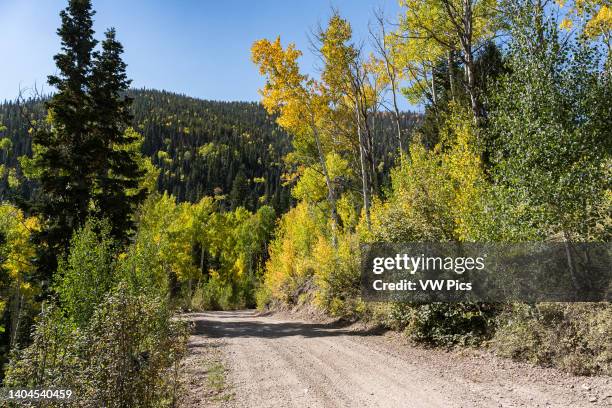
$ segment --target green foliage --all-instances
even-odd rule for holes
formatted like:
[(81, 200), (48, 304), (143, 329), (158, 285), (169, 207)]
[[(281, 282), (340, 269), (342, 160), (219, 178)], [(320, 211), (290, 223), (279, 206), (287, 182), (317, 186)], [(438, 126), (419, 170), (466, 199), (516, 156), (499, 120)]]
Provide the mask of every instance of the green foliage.
[(49, 112), (45, 125), (32, 134), (33, 144), (37, 145), (33, 165), (39, 178), (42, 192), (37, 201), (35, 211), (41, 214), (47, 223), (44, 236), (50, 250), (43, 261), (51, 271), (55, 266), (55, 260), (61, 251), (66, 249), (74, 230), (81, 226), (87, 217), (92, 184), (92, 160), (87, 155), (92, 138), (88, 128), (91, 112), (87, 81), (91, 70), (93, 48), (98, 44), (94, 37), (91, 2), (87, 1), (71, 1), (66, 9), (61, 12), (62, 26), (57, 30), (62, 42), (62, 51), (55, 56), (58, 74), (49, 77), (49, 84), (55, 87), (59, 90), (45, 106)]
[[(133, 227), (132, 213), (145, 196), (147, 190), (138, 188), (143, 174), (137, 159), (138, 152), (129, 146), (137, 140), (132, 132), (125, 132), (131, 121), (129, 109), (131, 100), (125, 96), (130, 83), (125, 72), (126, 64), (120, 59), (124, 49), (117, 40), (113, 29), (107, 31), (100, 51), (94, 51), (98, 41), (94, 39), (92, 4), (89, 0), (71, 0), (60, 14), (62, 23), (57, 32), (62, 42), (62, 50), (54, 57), (58, 70), (56, 75), (50, 75), (47, 82), (58, 90), (46, 103), (47, 116), (40, 126), (31, 129), (33, 157), (19, 161), (27, 168), (28, 174), (38, 186), (38, 191), (27, 204), (29, 211), (40, 216), (45, 225), (37, 239), (45, 245), (40, 245), (38, 261), (42, 270), (51, 275), (61, 254), (67, 250), (73, 232), (80, 228), (90, 216), (107, 219), (111, 227), (111, 234), (124, 243)], [(17, 183), (9, 178), (9, 185)]]
[(72, 320), (79, 327), (85, 327), (98, 305), (113, 285), (115, 261), (115, 243), (111, 237), (111, 226), (106, 220), (100, 221), (89, 219), (81, 229), (75, 232), (70, 244), (70, 251), (66, 259), (61, 259), (55, 277), (55, 290), (58, 295), (62, 309), (68, 318)]
[(221, 280), (218, 274), (214, 273), (209, 276), (207, 281), (199, 283), (194, 292), (191, 298), (191, 307), (197, 310), (230, 310), (235, 309), (237, 305), (233, 301), (233, 291), (231, 286)]
[(491, 186), (485, 176), (481, 159), (482, 148), (477, 141), (478, 131), (468, 113), (460, 107), (452, 105), (449, 113), (442, 124), (439, 136), (441, 141), (431, 150), (416, 140), (410, 147), (410, 158), (406, 164), (393, 170), (392, 175), (392, 185), (387, 200), (375, 202), (372, 212), (372, 232), (363, 232), (367, 239), (394, 242), (429, 241), (445, 241), (449, 240), (472, 241), (486, 239), (493, 229), (491, 214), (485, 210), (492, 199)]
[[(304, 200), (313, 203), (317, 203), (325, 201), (327, 192), (326, 189), (325, 179), (321, 170), (320, 166), (311, 166), (305, 168), (296, 184), (292, 190), (292, 196), (299, 200)], [(347, 160), (343, 158), (338, 154), (334, 153), (329, 153), (326, 157), (326, 165), (331, 179), (334, 180), (349, 176), (351, 172)]]
[(135, 99), (132, 109), (134, 116), (133, 126), (144, 135), (143, 151), (161, 171), (157, 190), (176, 196), (178, 201), (198, 202), (203, 196), (229, 195), (240, 173), (246, 181), (262, 177), (266, 182), (255, 185), (250, 184), (248, 189), (237, 189), (235, 196), (223, 202), (224, 208), (243, 206), (252, 211), (263, 205), (270, 205), (280, 212), (285, 211), (290, 201), (289, 191), (280, 178), (286, 169), (282, 158), (290, 149), (291, 139), (266, 113), (260, 104), (245, 102), (220, 102), (197, 99), (174, 93), (150, 90), (132, 90), (129, 95)]
[(190, 225), (182, 223), (179, 218), (182, 214), (173, 197), (166, 195), (158, 195), (154, 194), (147, 199), (139, 211), (138, 216), (138, 228), (134, 242), (124, 254), (119, 255), (122, 260), (118, 272), (120, 279), (126, 282), (135, 293), (140, 292), (162, 295), (170, 290), (171, 279), (176, 281), (178, 276), (187, 277), (192, 271), (190, 242), (186, 241), (190, 236)]
[[(274, 118), (268, 117), (261, 104), (246, 102), (221, 102), (204, 100), (168, 92), (149, 90), (129, 90), (126, 95), (134, 101), (128, 106), (129, 112), (133, 117), (125, 130), (125, 140), (142, 139), (142, 143), (137, 147), (134, 159), (145, 174), (141, 187), (173, 195), (180, 201), (196, 202), (205, 196), (229, 195), (238, 172), (242, 171), (247, 180), (260, 179), (265, 181), (251, 186), (240, 199), (252, 211), (263, 205), (271, 205), (279, 214), (287, 209), (291, 201), (289, 189), (283, 182), (282, 177), (287, 168), (282, 157), (291, 150), (291, 138), (274, 123)], [(16, 191), (26, 199), (33, 198), (42, 168), (36, 168), (31, 157), (39, 150), (29, 133), (30, 121), (38, 124), (36, 128), (44, 126), (46, 113), (43, 100), (30, 100), (19, 102), (0, 102), (0, 119), (7, 127), (5, 134), (13, 143), (13, 152), (7, 155), (0, 152), (0, 164), (16, 169), (23, 184)], [(8, 190), (7, 180), (0, 177), (0, 196), (3, 189)], [(26, 179), (22, 176), (26, 171), (32, 179)], [(226, 208), (230, 207), (229, 200), (223, 203)], [(159, 174), (154, 174), (155, 166), (159, 169)]]
[(393, 304), (385, 322), (391, 327), (397, 330), (404, 330), (405, 334), (413, 341), (438, 346), (469, 345), (476, 345), (491, 337), (494, 331), (496, 321), (495, 317), (499, 314), (496, 306), (482, 304), (462, 304), (433, 303), (429, 304)]
[(94, 116), (93, 139), (85, 146), (92, 158), (97, 158), (101, 162), (93, 165), (93, 183), (91, 197), (95, 207), (92, 213), (97, 217), (107, 219), (110, 224), (112, 235), (123, 241), (131, 233), (134, 226), (132, 215), (147, 193), (147, 189), (142, 187), (144, 172), (140, 151), (141, 136), (129, 128), (132, 118), (130, 111), (132, 99), (125, 96), (131, 82), (127, 77), (125, 64), (122, 60), (123, 47), (116, 39), (115, 29), (109, 29), (105, 34), (105, 38), (101, 45), (102, 50), (93, 54), (94, 59), (88, 83)]
[[(609, 108), (612, 86), (609, 75), (600, 72), (604, 55), (601, 48), (579, 39), (562, 40), (555, 21), (541, 21), (541, 16), (528, 7), (516, 8), (513, 24), (513, 36), (508, 61), (511, 73), (505, 76), (491, 97), (494, 107), (491, 117), (491, 128), (497, 140), (496, 168), (494, 173), (501, 190), (513, 206), (529, 207), (528, 218), (523, 223), (537, 225), (539, 236), (543, 237), (562, 232), (579, 240), (609, 239), (609, 228), (601, 225), (602, 217), (606, 203), (606, 192), (609, 188), (611, 139), (609, 135), (609, 124), (612, 120), (612, 113)], [(536, 45), (531, 40), (536, 37), (541, 39)]]
[(14, 353), (5, 382), (7, 386), (32, 387), (55, 387), (72, 389), (75, 396), (70, 406), (83, 407), (96, 406), (119, 407), (152, 407), (175, 406), (177, 398), (177, 379), (173, 372), (178, 369), (178, 362), (186, 350), (185, 344), (187, 335), (185, 323), (171, 319), (172, 315), (164, 300), (143, 295), (132, 294), (125, 285), (121, 285), (105, 296), (86, 327), (78, 330), (57, 307), (49, 306), (41, 316), (35, 328), (33, 343), (25, 349)]
[(329, 241), (320, 237), (312, 251), (313, 265), (316, 265), (314, 272), (314, 282), (316, 286), (315, 303), (333, 316), (342, 317), (356, 317), (365, 310), (365, 304), (359, 299), (360, 265), (360, 258), (359, 240), (357, 234), (346, 234), (340, 237), (337, 249), (333, 247)]
[[(24, 349), (12, 349), (10, 363), (7, 368), (4, 384), (8, 386), (13, 385), (24, 386), (30, 384), (35, 385), (47, 383), (49, 387), (55, 384), (59, 385), (63, 383), (77, 386), (79, 381), (75, 378), (80, 374), (76, 364), (78, 360), (76, 342), (78, 333), (73, 323), (65, 317), (62, 311), (56, 306), (52, 304), (45, 304), (32, 332), (32, 343)], [(79, 392), (80, 386), (73, 391)]]
[(233, 181), (232, 186), (229, 196), (230, 209), (234, 210), (239, 207), (247, 207), (252, 208), (253, 204), (249, 202), (249, 192), (250, 188), (249, 183), (243, 171), (239, 171)]
[(6, 137), (0, 139), (0, 151), (8, 152), (12, 147), (12, 143), (10, 139)]
[(234, 308), (254, 305), (253, 290), (267, 256), (267, 244), (274, 228), (275, 212), (270, 206), (263, 206), (253, 213), (241, 207), (232, 212), (219, 212), (219, 203), (210, 197), (205, 197), (197, 204), (177, 203), (173, 196), (154, 194), (147, 199), (138, 214), (139, 226), (134, 242), (125, 253), (118, 255), (121, 260), (118, 272), (118, 279), (126, 281), (133, 291), (160, 295), (169, 292), (185, 309)]

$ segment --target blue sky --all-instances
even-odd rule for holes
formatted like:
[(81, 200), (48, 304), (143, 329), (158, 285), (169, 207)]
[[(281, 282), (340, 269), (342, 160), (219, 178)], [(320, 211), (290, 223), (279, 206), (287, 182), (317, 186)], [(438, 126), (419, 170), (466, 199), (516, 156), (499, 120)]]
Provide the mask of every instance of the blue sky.
[[(355, 37), (367, 41), (368, 33), (367, 27), (375, 8), (382, 7), (388, 17), (395, 19), (398, 9), (397, 0), (260, 0), (256, 1), (180, 0), (173, 1), (151, 0), (93, 0), (96, 36), (100, 40), (105, 29), (114, 25), (126, 50), (124, 58), (128, 65), (128, 72), (134, 86), (169, 90), (201, 98), (221, 100), (259, 100), (257, 89), (264, 83), (250, 60), (250, 48), (253, 41), (262, 38), (274, 38), (280, 34), (284, 44), (293, 42), (305, 52), (301, 63), (312, 74), (317, 61), (308, 52), (308, 32), (319, 23), (324, 24), (334, 6), (352, 23)], [(59, 49), (59, 39), (55, 33), (60, 21), (59, 12), (67, 4), (60, 0), (0, 0), (0, 100), (15, 98), (19, 89), (45, 84), (47, 75), (56, 71), (52, 58)]]

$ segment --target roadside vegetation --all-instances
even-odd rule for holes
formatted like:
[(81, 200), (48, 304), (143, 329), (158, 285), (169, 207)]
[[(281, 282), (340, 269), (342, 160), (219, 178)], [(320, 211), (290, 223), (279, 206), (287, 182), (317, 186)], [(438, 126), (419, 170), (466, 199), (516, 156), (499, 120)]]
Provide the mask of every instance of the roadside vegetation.
[[(371, 242), (455, 241), (466, 242), (515, 242), (553, 240), (608, 242), (610, 238), (611, 113), (610, 8), (602, 2), (555, 4), (547, 1), (407, 1), (393, 31), (385, 26), (385, 19), (379, 16), (379, 26), (369, 27), (377, 53), (366, 55), (352, 36), (351, 25), (336, 12), (316, 35), (318, 56), (323, 63), (320, 78), (310, 78), (301, 72), (298, 59), (301, 54), (292, 44), (282, 45), (280, 38), (255, 42), (251, 56), (267, 82), (262, 91), (262, 103), (294, 138), (294, 151), (287, 159), (297, 163), (292, 193), (298, 204), (281, 217), (272, 242), (263, 281), (257, 296), (260, 308), (314, 306), (336, 317), (372, 320), (404, 333), (416, 342), (441, 346), (490, 344), (498, 353), (516, 359), (563, 368), (579, 374), (612, 373), (612, 325), (610, 304), (366, 304), (359, 298), (360, 244)], [(387, 107), (391, 116), (398, 94), (426, 107), (421, 126), (408, 135), (398, 126), (399, 157), (386, 186), (377, 183), (377, 161), (371, 162), (377, 141), (371, 122), (377, 109)]]
[[(120, 44), (112, 28), (96, 41), (90, 0), (69, 0), (58, 32), (63, 48), (55, 57), (58, 73), (48, 78), (58, 92), (47, 98), (1, 105), (0, 169), (0, 379), (6, 387), (70, 387), (77, 397), (70, 406), (143, 407), (177, 406), (181, 395), (181, 361), (186, 354), (189, 326), (175, 315), (184, 311), (315, 307), (332, 317), (367, 320), (404, 333), (415, 342), (442, 347), (488, 345), (502, 355), (583, 374), (612, 374), (612, 309), (610, 304), (448, 304), (366, 303), (359, 297), (360, 244), (375, 242), (511, 242), (534, 241), (609, 242), (611, 236), (612, 66), (611, 54), (612, 13), (606, 1), (569, 1), (563, 4), (537, 0), (403, 0), (401, 14), (389, 25), (388, 16), (374, 15), (366, 48), (354, 37), (349, 22), (337, 11), (313, 34), (313, 48), (321, 63), (320, 76), (309, 77), (299, 63), (301, 51), (277, 38), (255, 41), (251, 58), (266, 81), (260, 105), (213, 103), (161, 92), (131, 91)], [(211, 389), (225, 389), (225, 370), (212, 361), (207, 376)], [(399, 111), (399, 97), (424, 107), (422, 116)], [(198, 109), (222, 112), (198, 117)]]

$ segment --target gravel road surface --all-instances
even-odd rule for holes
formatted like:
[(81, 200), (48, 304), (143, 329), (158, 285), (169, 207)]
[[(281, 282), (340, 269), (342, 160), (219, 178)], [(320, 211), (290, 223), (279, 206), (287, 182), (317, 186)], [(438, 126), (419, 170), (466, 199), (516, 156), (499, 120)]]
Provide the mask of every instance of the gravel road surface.
[[(316, 323), (275, 316), (260, 316), (254, 311), (194, 313), (187, 316), (196, 325), (190, 343), (191, 352), (186, 362), (191, 385), (185, 406), (281, 407), (408, 407), (412, 408), (455, 407), (612, 407), (612, 379), (608, 377), (577, 377), (552, 369), (538, 368), (495, 357), (489, 353), (475, 350), (444, 351), (411, 346), (397, 333), (376, 333), (339, 325)], [(212, 402), (197, 396), (207, 387), (197, 383), (203, 381), (204, 370), (198, 370), (206, 353), (201, 351), (213, 348), (218, 352), (227, 371), (227, 381), (232, 397)]]

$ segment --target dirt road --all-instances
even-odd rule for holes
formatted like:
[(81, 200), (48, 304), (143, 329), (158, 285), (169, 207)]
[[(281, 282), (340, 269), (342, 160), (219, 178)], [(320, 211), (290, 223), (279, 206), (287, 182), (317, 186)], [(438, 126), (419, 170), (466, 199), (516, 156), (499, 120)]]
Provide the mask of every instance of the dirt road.
[[(185, 405), (190, 407), (211, 405), (246, 407), (409, 407), (413, 408), (452, 407), (612, 407), (612, 379), (601, 377), (576, 377), (551, 369), (536, 368), (497, 358), (485, 352), (428, 350), (407, 345), (398, 334), (381, 334), (330, 325), (259, 316), (253, 311), (193, 313), (189, 317), (195, 324), (195, 333), (190, 342), (191, 355), (186, 360), (192, 386)], [(206, 387), (198, 382), (203, 381), (205, 373), (201, 368), (206, 350), (218, 351), (227, 370), (227, 379), (233, 395), (229, 398), (212, 403), (196, 394), (204, 392)]]

